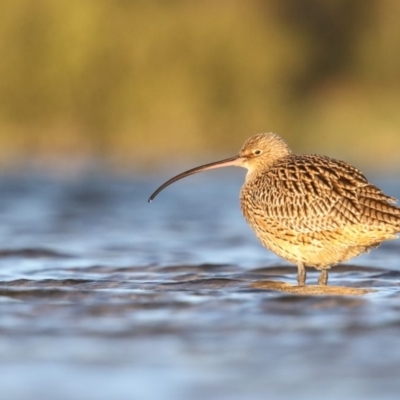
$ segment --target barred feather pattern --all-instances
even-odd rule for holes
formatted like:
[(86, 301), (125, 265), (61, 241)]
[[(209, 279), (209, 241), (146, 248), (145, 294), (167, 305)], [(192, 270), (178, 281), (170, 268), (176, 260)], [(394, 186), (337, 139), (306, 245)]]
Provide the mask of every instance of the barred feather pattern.
[(289, 153), (260, 168), (260, 164), (249, 176), (241, 191), (241, 206), (244, 217), (253, 229), (263, 245), (286, 260), (296, 264), (302, 263), (320, 269), (326, 269), (378, 246), (384, 240), (396, 238), (400, 230), (400, 209), (395, 206), (396, 199), (385, 194), (378, 188), (370, 183), (359, 170), (342, 161), (319, 155), (296, 155)]

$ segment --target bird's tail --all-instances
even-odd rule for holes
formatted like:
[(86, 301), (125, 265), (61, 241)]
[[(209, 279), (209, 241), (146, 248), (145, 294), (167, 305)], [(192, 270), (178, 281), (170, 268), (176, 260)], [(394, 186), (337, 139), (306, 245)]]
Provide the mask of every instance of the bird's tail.
[(392, 226), (400, 233), (400, 208), (396, 206), (397, 199), (386, 195), (379, 189), (372, 185), (368, 185), (360, 190), (358, 199), (359, 203), (362, 208), (362, 212), (363, 218), (366, 222), (374, 224), (383, 224)]

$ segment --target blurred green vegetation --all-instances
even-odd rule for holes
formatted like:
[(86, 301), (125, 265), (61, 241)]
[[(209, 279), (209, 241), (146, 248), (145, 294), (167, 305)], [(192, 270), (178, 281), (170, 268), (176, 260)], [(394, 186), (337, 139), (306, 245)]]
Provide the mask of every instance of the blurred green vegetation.
[(103, 159), (115, 166), (124, 167), (156, 168), (169, 161), (186, 160), (205, 152), (203, 159), (235, 153), (249, 135), (263, 131), (275, 131), (285, 137), (292, 148), (299, 152), (325, 153), (354, 162), (359, 166), (398, 168), (400, 163), (400, 2), (393, 0), (246, 0), (216, 1), (142, 0), (14, 0), (0, 2), (0, 163), (5, 164), (33, 160), (53, 164), (89, 159)]

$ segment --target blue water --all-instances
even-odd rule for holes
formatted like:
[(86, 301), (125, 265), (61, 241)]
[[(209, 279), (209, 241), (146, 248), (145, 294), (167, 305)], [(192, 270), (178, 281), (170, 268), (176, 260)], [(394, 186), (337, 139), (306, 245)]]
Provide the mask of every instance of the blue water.
[[(400, 241), (387, 242), (377, 249), (330, 272), (330, 285), (375, 289), (364, 296), (296, 295), (279, 291), (255, 289), (252, 284), (265, 279), (296, 283), (296, 270), (261, 246), (240, 214), (238, 195), (244, 172), (233, 170), (193, 176), (168, 188), (149, 205), (146, 199), (169, 174), (157, 177), (120, 177), (93, 173), (72, 179), (24, 174), (0, 177), (0, 398), (9, 400), (132, 399), (292, 399), (397, 399), (400, 387)], [(400, 197), (400, 181), (376, 176), (373, 181), (392, 195)], [(318, 275), (310, 269), (307, 283), (315, 283)]]

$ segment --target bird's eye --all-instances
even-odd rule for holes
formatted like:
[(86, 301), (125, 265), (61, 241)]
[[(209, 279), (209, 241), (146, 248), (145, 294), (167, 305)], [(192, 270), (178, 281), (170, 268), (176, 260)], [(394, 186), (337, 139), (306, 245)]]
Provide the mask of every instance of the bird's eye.
[(256, 150), (252, 153), (255, 155), (259, 155), (263, 152), (259, 149)]

